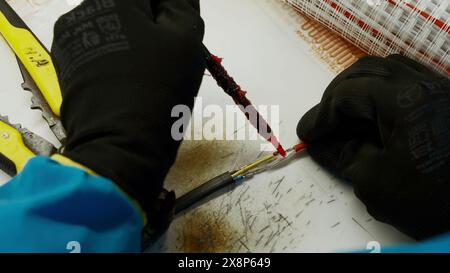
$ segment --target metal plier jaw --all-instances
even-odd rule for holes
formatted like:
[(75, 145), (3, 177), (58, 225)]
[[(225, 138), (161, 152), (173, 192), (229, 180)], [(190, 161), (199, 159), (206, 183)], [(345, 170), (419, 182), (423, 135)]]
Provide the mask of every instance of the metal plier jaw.
[(9, 175), (13, 176), (22, 170), (28, 160), (35, 156), (35, 155), (50, 156), (56, 152), (56, 149), (54, 145), (48, 141), (25, 128), (24, 129), (21, 125), (11, 124), (7, 117), (0, 116), (0, 168)]

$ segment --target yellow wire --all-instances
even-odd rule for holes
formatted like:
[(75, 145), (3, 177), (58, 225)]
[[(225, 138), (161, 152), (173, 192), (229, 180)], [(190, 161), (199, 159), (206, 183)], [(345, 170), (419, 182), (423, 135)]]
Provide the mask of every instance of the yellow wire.
[(271, 155), (269, 156), (268, 156), (258, 160), (251, 164), (246, 166), (237, 172), (232, 175), (232, 177), (236, 177), (241, 175), (247, 172), (248, 171), (253, 169), (262, 164), (275, 158), (277, 156)]

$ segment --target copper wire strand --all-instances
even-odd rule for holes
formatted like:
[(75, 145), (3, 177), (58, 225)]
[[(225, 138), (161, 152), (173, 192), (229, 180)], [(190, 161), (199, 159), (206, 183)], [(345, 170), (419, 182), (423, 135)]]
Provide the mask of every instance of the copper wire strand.
[(286, 162), (290, 160), (297, 154), (296, 152), (292, 150), (285, 158), (279, 158), (275, 161), (271, 163), (256, 169), (252, 171), (250, 171), (243, 175), (243, 178), (249, 178), (261, 173), (274, 169)]
[(287, 156), (283, 158), (280, 154), (276, 152), (271, 155), (266, 156), (259, 159), (249, 164), (242, 167), (237, 171), (232, 174), (232, 178), (247, 178), (274, 168), (291, 159), (294, 155), (303, 150), (304, 149), (297, 151), (295, 148), (297, 145), (286, 150)]
[(277, 158), (279, 156), (277, 155), (274, 154), (267, 156), (257, 160), (254, 162), (241, 168), (240, 170), (232, 175), (234, 177), (242, 176), (244, 174), (254, 169), (259, 166), (269, 162)]

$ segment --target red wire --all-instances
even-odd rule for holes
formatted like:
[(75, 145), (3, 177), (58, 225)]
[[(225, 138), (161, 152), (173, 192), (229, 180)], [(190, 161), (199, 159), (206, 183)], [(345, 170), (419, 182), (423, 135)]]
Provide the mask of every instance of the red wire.
[(296, 153), (300, 152), (307, 149), (307, 145), (306, 144), (302, 142), (303, 143), (300, 143), (294, 146), (294, 149)]

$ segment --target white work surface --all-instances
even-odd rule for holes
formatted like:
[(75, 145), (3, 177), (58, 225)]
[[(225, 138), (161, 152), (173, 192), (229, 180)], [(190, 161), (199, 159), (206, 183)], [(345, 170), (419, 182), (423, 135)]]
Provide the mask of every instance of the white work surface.
[[(287, 166), (258, 176), (178, 217), (167, 232), (149, 251), (156, 252), (300, 252), (310, 251), (329, 252), (365, 248), (370, 241), (377, 241), (384, 245), (412, 241), (393, 228), (374, 220), (366, 211), (364, 205), (354, 197), (351, 187), (324, 171), (307, 156), (298, 157)], [(283, 144), (288, 146), (297, 142), (295, 130), (299, 118), (320, 100), (323, 91), (335, 75), (309, 51), (309, 45), (296, 34), (298, 26), (298, 16), (277, 0), (202, 0), (202, 14), (206, 24), (205, 44), (215, 53), (225, 58), (224, 65), (249, 94), (250, 99), (257, 105), (271, 104), (280, 106), (280, 137)], [(173, 189), (180, 195), (221, 173), (254, 160), (260, 155), (260, 141), (203, 141), (184, 141), (175, 165), (166, 179), (166, 188)], [(29, 110), (30, 94), (19, 87), (22, 81), (15, 57), (2, 39), (0, 45), (0, 113), (11, 117), (12, 121), (21, 123), (33, 131), (56, 143), (55, 139), (38, 112)], [(55, 0), (17, 0), (9, 1), (45, 44), (50, 47), (54, 22), (60, 14), (70, 10), (69, 1)], [(216, 85), (211, 76), (205, 76), (199, 95), (203, 101), (203, 105), (216, 104), (224, 107), (232, 102)], [(6, 182), (9, 178), (2, 172), (0, 182)]]

